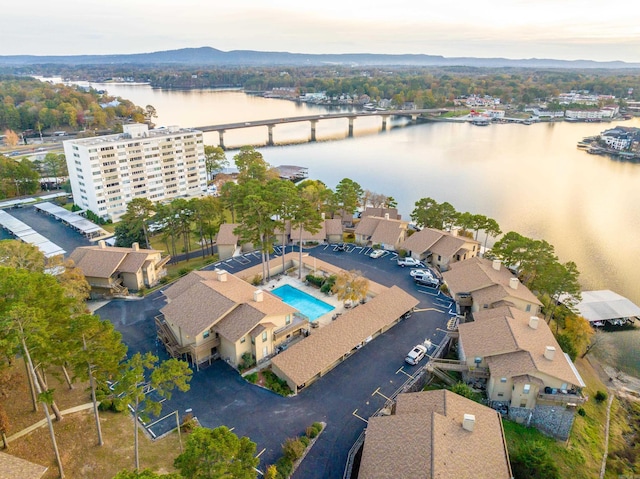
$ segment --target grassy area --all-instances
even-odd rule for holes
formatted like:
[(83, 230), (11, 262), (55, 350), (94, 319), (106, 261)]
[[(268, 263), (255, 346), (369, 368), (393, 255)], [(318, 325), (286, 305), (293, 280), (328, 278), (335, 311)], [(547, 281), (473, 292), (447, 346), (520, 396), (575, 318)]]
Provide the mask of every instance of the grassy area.
[(469, 114), (471, 110), (467, 109), (459, 109), (461, 110), (449, 111), (440, 115), (440, 117), (444, 118), (448, 118), (464, 116)]
[[(95, 420), (91, 411), (64, 415), (63, 421), (54, 423), (55, 434), (63, 465), (65, 476), (71, 478), (111, 478), (121, 469), (134, 469), (133, 426), (133, 417), (127, 413), (118, 414), (105, 412), (100, 413), (101, 425), (105, 444), (98, 447)], [(8, 450), (2, 451), (49, 468), (43, 478), (50, 479), (59, 477), (48, 429), (46, 425), (10, 443)], [(31, 411), (28, 389), (26, 387), (25, 368), (21, 361), (17, 360), (14, 365), (14, 370), (18, 376), (16, 380), (17, 387), (13, 388), (8, 397), (2, 399), (11, 423), (9, 436), (45, 417), (40, 405), (37, 412)], [(139, 448), (141, 467), (164, 473), (173, 472), (173, 460), (180, 452), (179, 436), (173, 433), (162, 439), (153, 441), (141, 432)], [(52, 375), (48, 379), (50, 388), (55, 389), (55, 399), (61, 409), (89, 402), (89, 395), (85, 384), (76, 384), (72, 391)]]
[(640, 471), (640, 402), (636, 399), (615, 398), (612, 405), (609, 441), (609, 453), (605, 478), (635, 477), (634, 474)]
[(186, 261), (182, 261), (178, 263), (172, 264), (166, 266), (167, 272), (167, 276), (171, 278), (176, 278), (179, 276), (186, 274), (186, 272), (199, 269), (218, 260), (217, 254), (212, 256), (207, 256), (203, 259), (199, 253), (198, 255)]
[(570, 439), (564, 443), (546, 436), (533, 428), (527, 428), (509, 421), (504, 421), (504, 427), (510, 454), (520, 448), (525, 442), (538, 441), (542, 443), (557, 465), (560, 471), (560, 477), (570, 477), (574, 479), (587, 479), (598, 477), (604, 449), (604, 436), (607, 402), (598, 403), (593, 398), (598, 390), (606, 391), (597, 374), (585, 359), (577, 359), (576, 365), (587, 386), (583, 393), (591, 398), (583, 406), (586, 416), (576, 415)]

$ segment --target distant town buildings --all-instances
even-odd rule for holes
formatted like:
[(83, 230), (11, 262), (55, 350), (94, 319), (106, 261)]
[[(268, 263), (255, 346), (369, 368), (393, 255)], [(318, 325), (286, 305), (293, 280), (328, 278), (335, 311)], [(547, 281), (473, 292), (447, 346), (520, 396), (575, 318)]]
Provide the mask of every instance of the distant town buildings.
[(123, 125), (123, 133), (96, 137), (68, 140), (63, 143), (72, 191), (75, 203), (82, 208), (90, 210), (102, 218), (117, 221), (126, 211), (127, 205), (133, 198), (147, 198), (154, 202), (168, 200), (175, 198), (201, 195), (206, 191), (207, 183), (202, 131), (172, 127), (149, 130), (146, 124)]

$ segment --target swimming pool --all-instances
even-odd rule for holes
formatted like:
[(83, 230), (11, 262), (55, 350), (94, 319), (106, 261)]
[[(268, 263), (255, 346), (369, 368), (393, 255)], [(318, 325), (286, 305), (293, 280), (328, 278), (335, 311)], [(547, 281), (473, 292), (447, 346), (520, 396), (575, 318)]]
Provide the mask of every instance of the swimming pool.
[(334, 307), (292, 286), (288, 285), (284, 285), (272, 290), (272, 293), (281, 298), (286, 303), (297, 309), (311, 321), (312, 321), (336, 308)]

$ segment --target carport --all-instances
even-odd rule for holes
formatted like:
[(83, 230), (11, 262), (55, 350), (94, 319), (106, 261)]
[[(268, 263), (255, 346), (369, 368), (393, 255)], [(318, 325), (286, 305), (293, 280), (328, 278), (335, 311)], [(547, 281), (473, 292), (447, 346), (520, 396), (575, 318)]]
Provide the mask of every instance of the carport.
[(380, 293), (363, 305), (360, 305), (341, 316), (333, 322), (271, 359), (273, 372), (288, 383), (289, 387), (296, 393), (334, 368), (366, 342), (385, 332), (400, 321), (404, 315), (419, 304), (418, 300), (395, 285)]

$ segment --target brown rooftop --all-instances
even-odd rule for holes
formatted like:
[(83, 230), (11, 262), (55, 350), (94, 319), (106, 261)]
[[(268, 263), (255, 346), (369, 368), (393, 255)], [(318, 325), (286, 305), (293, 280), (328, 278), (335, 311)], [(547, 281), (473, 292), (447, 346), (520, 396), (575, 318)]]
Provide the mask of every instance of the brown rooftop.
[[(256, 287), (223, 270), (214, 271), (194, 271), (175, 283), (164, 292), (170, 302), (160, 310), (169, 322), (178, 326), (193, 337), (216, 324), (222, 335), (228, 338), (240, 338), (255, 326), (259, 320), (271, 315), (290, 314), (298, 311), (267, 291), (262, 291), (262, 301), (255, 301), (254, 296)], [(232, 310), (242, 305), (242, 309), (237, 312)]]
[(133, 273), (137, 272), (147, 259), (150, 254), (155, 254), (162, 253), (158, 250), (99, 246), (90, 246), (78, 247), (71, 253), (70, 257), (74, 262), (76, 266), (80, 268), (86, 277), (105, 278), (109, 278), (117, 271), (128, 273)]
[[(538, 320), (536, 330), (529, 325), (531, 315), (515, 308), (508, 308), (508, 315), (503, 314), (492, 317), (487, 316), (480, 320), (459, 325), (460, 342), (467, 357), (486, 357), (492, 374), (502, 377), (540, 372), (581, 387), (582, 381), (561, 349), (549, 327), (543, 319)], [(556, 347), (555, 357), (551, 360), (544, 357), (546, 346)], [(499, 313), (505, 313), (502, 307)]]
[(482, 258), (474, 257), (450, 264), (450, 270), (443, 273), (443, 278), (453, 293), (471, 293), (474, 300), (481, 304), (491, 304), (478, 301), (478, 297), (489, 298), (496, 301), (510, 296), (534, 304), (541, 306), (540, 300), (525, 286), (518, 281), (517, 288), (513, 288), (509, 285), (512, 279), (518, 279), (505, 267), (500, 264), (499, 269), (494, 269), (492, 261)]
[(42, 478), (48, 468), (6, 453), (0, 451), (0, 479), (38, 479)]
[(320, 374), (327, 371), (346, 354), (352, 351), (355, 347), (380, 330), (391, 324), (406, 312), (418, 305), (419, 301), (396, 286), (392, 286), (365, 303), (344, 314), (339, 318), (273, 358), (271, 363), (298, 386), (305, 384)]
[[(361, 464), (358, 476), (362, 479), (402, 479), (429, 478), (484, 479), (510, 479), (512, 475), (500, 416), (496, 411), (446, 390), (416, 392), (398, 395), (394, 416), (370, 418), (367, 426)], [(473, 415), (473, 431), (465, 430), (462, 425), (465, 415)]]
[(237, 244), (239, 237), (232, 231), (240, 225), (235, 223), (225, 223), (220, 225), (220, 228), (216, 238), (216, 243), (226, 245), (233, 245)]

